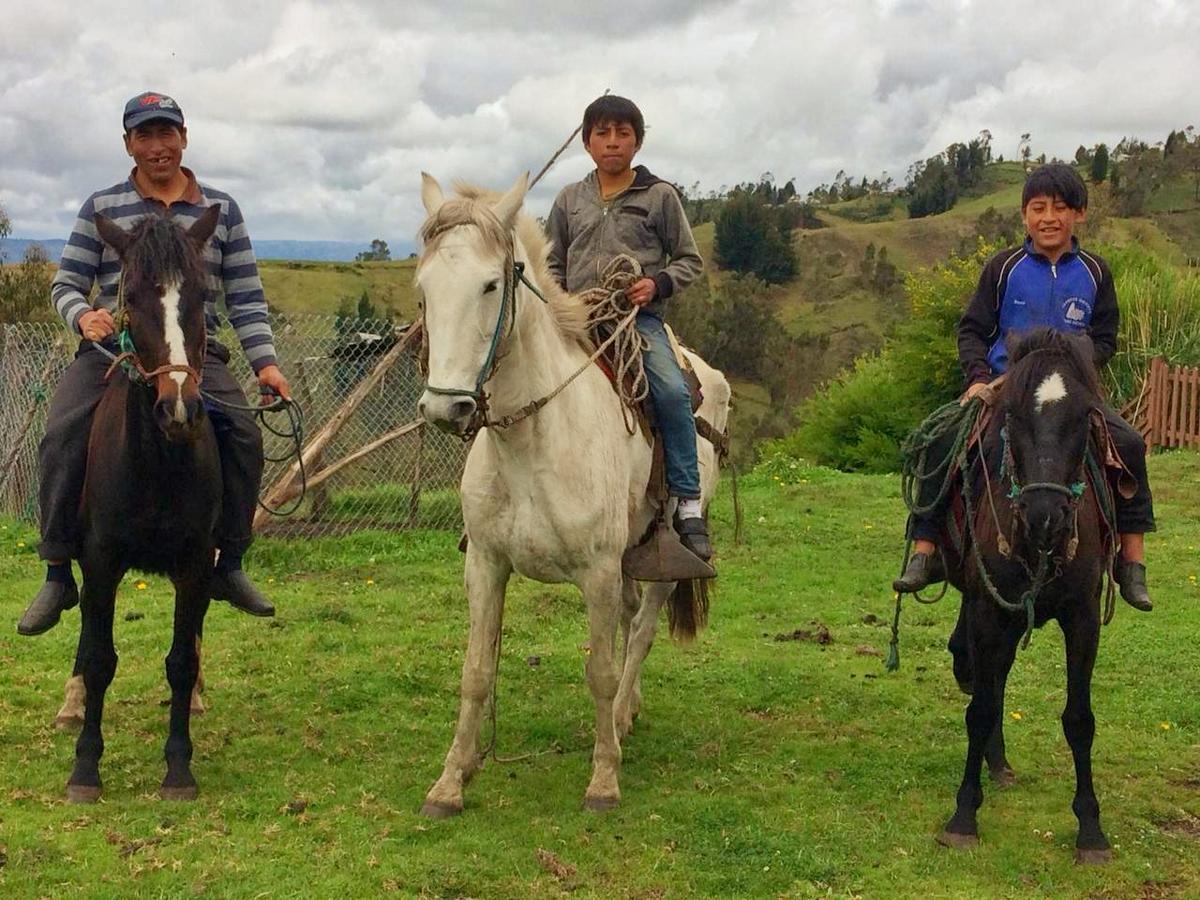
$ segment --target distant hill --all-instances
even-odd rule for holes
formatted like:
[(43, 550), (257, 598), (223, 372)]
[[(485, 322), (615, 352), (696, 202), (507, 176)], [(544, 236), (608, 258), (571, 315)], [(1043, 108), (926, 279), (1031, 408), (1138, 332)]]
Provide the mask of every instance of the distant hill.
[[(353, 261), (358, 253), (370, 248), (370, 242), (343, 241), (272, 240), (255, 241), (255, 251), (258, 259), (344, 262)], [(0, 243), (0, 262), (7, 263), (20, 262), (30, 244), (41, 244), (50, 259), (57, 263), (66, 241), (60, 238), (43, 240), (11, 237)], [(388, 243), (394, 258), (403, 259), (414, 250), (414, 245), (407, 241)]]

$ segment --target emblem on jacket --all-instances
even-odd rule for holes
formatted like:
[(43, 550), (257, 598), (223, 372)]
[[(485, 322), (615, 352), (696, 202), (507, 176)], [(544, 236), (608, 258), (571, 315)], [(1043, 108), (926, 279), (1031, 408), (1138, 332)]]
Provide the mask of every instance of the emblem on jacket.
[(1092, 311), (1091, 305), (1086, 301), (1077, 297), (1072, 297), (1063, 302), (1063, 317), (1066, 324), (1080, 328), (1084, 327), (1089, 323)]

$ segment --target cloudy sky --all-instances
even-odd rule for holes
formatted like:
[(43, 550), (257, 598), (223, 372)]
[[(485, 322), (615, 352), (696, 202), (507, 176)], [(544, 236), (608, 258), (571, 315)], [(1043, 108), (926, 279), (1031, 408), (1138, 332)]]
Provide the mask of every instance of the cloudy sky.
[[(1020, 133), (1032, 132), (1034, 152), (1070, 156), (1077, 145), (1135, 134), (1153, 142), (1200, 117), (1200, 4), (1187, 0), (991, 0), (675, 1), (584, 4), (557, 0), (483, 0), (473, 3), (270, 0), (207, 0), (203, 3), (49, 0), (38, 3), (0, 2), (0, 200), (20, 237), (66, 237), (78, 207), (90, 192), (119, 181), (128, 171), (119, 124), (124, 101), (146, 88), (171, 93), (186, 113), (190, 144), (184, 159), (204, 180), (237, 196), (255, 237), (409, 241), (420, 222), (419, 172), (507, 187), (521, 170), (537, 171), (577, 124), (585, 104), (607, 88), (638, 101), (649, 129), (640, 160), (671, 181), (708, 190), (771, 173), (806, 190), (838, 172), (903, 175), (909, 163), (988, 128), (997, 153), (1014, 154)], [(544, 213), (557, 189), (587, 172), (589, 162), (576, 145), (529, 198), (533, 212)]]

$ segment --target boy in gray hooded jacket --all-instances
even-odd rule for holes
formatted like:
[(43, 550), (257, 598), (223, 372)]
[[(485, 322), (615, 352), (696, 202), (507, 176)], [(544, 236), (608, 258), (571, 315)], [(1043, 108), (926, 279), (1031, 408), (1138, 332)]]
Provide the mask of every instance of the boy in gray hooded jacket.
[(582, 140), (597, 168), (581, 181), (564, 187), (556, 199), (546, 223), (551, 243), (550, 270), (568, 292), (577, 293), (599, 285), (606, 265), (617, 256), (625, 253), (638, 261), (644, 275), (626, 293), (632, 303), (642, 308), (634, 323), (648, 343), (644, 363), (656, 420), (662, 437), (668, 491), (679, 500), (673, 523), (683, 545), (701, 559), (710, 560), (712, 552), (701, 508), (695, 425), (689, 389), (671, 348), (663, 323), (664, 302), (693, 282), (704, 268), (676, 189), (641, 166), (632, 167), (632, 160), (644, 141), (644, 119), (638, 107), (628, 99), (607, 94), (591, 103), (583, 113)]

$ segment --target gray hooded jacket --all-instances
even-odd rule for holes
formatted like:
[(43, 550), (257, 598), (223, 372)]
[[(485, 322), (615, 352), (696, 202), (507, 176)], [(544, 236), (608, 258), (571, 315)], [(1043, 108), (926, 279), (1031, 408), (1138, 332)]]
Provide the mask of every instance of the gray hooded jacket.
[(663, 302), (691, 284), (704, 266), (675, 187), (651, 174), (643, 165), (635, 167), (635, 181), (625, 193), (606, 203), (601, 199), (596, 172), (564, 188), (556, 198), (546, 224), (551, 243), (549, 266), (554, 277), (568, 292), (575, 293), (597, 286), (608, 263), (619, 254), (628, 254), (640, 263), (643, 273), (656, 281), (657, 295), (645, 310), (662, 317)]

